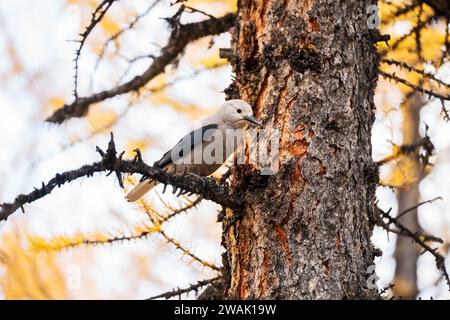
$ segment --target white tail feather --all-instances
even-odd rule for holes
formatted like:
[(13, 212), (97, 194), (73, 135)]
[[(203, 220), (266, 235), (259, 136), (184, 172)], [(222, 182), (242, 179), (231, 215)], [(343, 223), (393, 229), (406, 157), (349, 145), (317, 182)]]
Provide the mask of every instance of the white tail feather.
[(141, 182), (128, 193), (126, 197), (129, 202), (134, 202), (138, 200), (155, 187), (160, 182), (158, 182), (154, 180), (148, 180), (148, 179)]

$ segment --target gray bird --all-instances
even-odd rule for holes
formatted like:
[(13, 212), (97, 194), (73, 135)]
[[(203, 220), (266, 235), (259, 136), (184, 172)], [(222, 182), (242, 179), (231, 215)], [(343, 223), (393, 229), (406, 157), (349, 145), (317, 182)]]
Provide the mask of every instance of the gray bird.
[[(250, 123), (258, 126), (262, 126), (262, 122), (254, 117), (252, 108), (248, 103), (242, 100), (236, 99), (224, 102), (218, 110), (213, 114), (199, 121), (193, 125), (190, 133), (185, 136), (157, 162), (153, 165), (173, 173), (182, 173), (186, 172), (195, 174), (201, 176), (207, 176), (215, 172), (227, 159), (235, 150), (237, 146), (236, 136), (232, 136), (237, 130), (246, 128)], [(148, 179), (141, 182), (132, 190), (127, 194), (127, 200), (131, 202), (137, 201), (158, 184), (158, 181)]]

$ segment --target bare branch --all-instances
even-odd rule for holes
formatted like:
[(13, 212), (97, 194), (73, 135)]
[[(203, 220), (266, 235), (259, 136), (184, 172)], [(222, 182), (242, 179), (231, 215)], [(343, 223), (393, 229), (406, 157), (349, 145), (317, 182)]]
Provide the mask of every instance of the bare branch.
[[(171, 213), (166, 216), (162, 218), (160, 222), (161, 224), (171, 219), (176, 216), (189, 210), (197, 207), (197, 205), (204, 199), (200, 196), (198, 197), (192, 201), (188, 201), (190, 202), (180, 208), (176, 209), (171, 209)], [(162, 201), (161, 197), (160, 200)], [(165, 206), (167, 207), (166, 203)]]
[(380, 53), (380, 57), (385, 57), (388, 53), (393, 51), (397, 49), (404, 41), (417, 32), (417, 30), (418, 30), (422, 29), (430, 24), (435, 18), (434, 16), (430, 16), (428, 17), (413, 28), (407, 33), (398, 39), (393, 43), (389, 49), (387, 49)]
[(78, 49), (76, 50), (76, 54), (74, 60), (75, 64), (74, 87), (74, 95), (75, 99), (78, 99), (78, 82), (79, 60), (81, 55), (81, 51), (87, 39), (90, 34), (94, 29), (98, 23), (102, 20), (104, 16), (113, 3), (118, 0), (103, 0), (99, 5), (94, 11), (92, 15), (90, 23), (86, 28), (84, 32), (80, 34), (81, 39), (78, 41), (79, 43)]
[(183, 247), (179, 242), (174, 239), (170, 237), (162, 230), (158, 230), (158, 231), (161, 235), (167, 242), (172, 244), (177, 249), (183, 253), (185, 255), (189, 257), (193, 260), (198, 262), (199, 264), (203, 266), (211, 269), (215, 271), (220, 272), (220, 268), (213, 264), (207, 261), (200, 258), (193, 253), (189, 250)]
[(202, 10), (194, 8), (190, 6), (183, 5), (184, 9), (190, 10), (189, 11), (189, 12), (194, 13), (199, 13), (204, 15), (210, 18), (215, 19), (216, 19), (216, 17)]
[(379, 166), (381, 166), (391, 161), (397, 159), (401, 155), (407, 155), (415, 153), (418, 153), (421, 148), (423, 149), (425, 153), (421, 155), (420, 159), (423, 167), (429, 165), (429, 159), (434, 153), (434, 146), (429, 136), (427, 135), (416, 142), (411, 144), (407, 144), (397, 147), (397, 151), (381, 160), (375, 163)]
[(408, 213), (415, 210), (416, 209), (421, 206), (428, 203), (431, 203), (437, 200), (442, 200), (442, 197), (436, 197), (436, 198), (429, 200), (421, 202), (405, 210), (399, 214), (397, 214), (399, 215), (395, 218), (398, 219)]
[[(170, 218), (160, 221), (154, 219), (151, 212), (144, 201), (144, 208), (147, 214), (149, 219), (155, 227), (155, 229), (167, 242), (172, 244), (176, 249), (180, 251), (185, 255), (189, 257), (194, 261), (198, 262), (202, 266), (209, 268), (215, 271), (220, 272), (220, 268), (215, 265), (214, 264), (202, 259), (189, 250), (184, 247), (177, 241), (173, 238), (170, 237), (160, 228), (163, 223), (167, 222)], [(197, 198), (201, 200), (201, 197)]]
[(196, 292), (201, 288), (210, 284), (211, 284), (220, 279), (220, 277), (217, 277), (207, 280), (198, 281), (197, 283), (189, 286), (189, 287), (181, 289), (179, 288), (150, 298), (147, 300), (153, 300), (161, 298), (169, 299), (170, 298), (179, 296), (179, 297), (183, 294), (190, 293), (188, 292), (194, 291)]
[[(424, 252), (428, 252), (434, 256), (436, 263), (437, 268), (441, 271), (446, 281), (450, 292), (450, 279), (447, 271), (445, 265), (445, 257), (441, 254), (437, 252), (437, 248), (432, 248), (425, 242), (430, 239), (426, 237), (419, 232), (414, 232), (410, 230), (398, 221), (397, 219), (390, 216), (389, 211), (385, 212), (378, 208), (381, 217), (388, 219), (388, 225), (391, 224), (395, 225), (398, 229), (398, 234), (404, 236), (411, 238), (415, 242), (421, 246), (424, 250)], [(393, 232), (392, 230), (386, 229), (386, 225), (380, 225), (388, 231)], [(435, 239), (437, 237), (432, 237)]]
[[(29, 237), (29, 242), (34, 246), (34, 250), (53, 250), (60, 251), (66, 249), (71, 249), (86, 246), (90, 246), (111, 245), (136, 240), (140, 240), (146, 238), (146, 237), (159, 231), (159, 226), (152, 226), (152, 227), (145, 225), (145, 229), (130, 235), (113, 235), (107, 234), (98, 236), (98, 235), (81, 234), (73, 236), (61, 236), (53, 237), (48, 239), (37, 241), (33, 237)], [(143, 229), (141, 225), (138, 229)]]
[(78, 169), (69, 171), (59, 174), (59, 173), (46, 184), (43, 182), (41, 188), (36, 188), (31, 193), (18, 195), (13, 203), (5, 203), (1, 205), (0, 216), (0, 221), (5, 220), (20, 207), (24, 212), (23, 205), (33, 202), (51, 193), (54, 188), (75, 180), (82, 177), (92, 177), (94, 173), (103, 172), (115, 173), (122, 188), (123, 186), (122, 173), (134, 174), (137, 173), (149, 178), (154, 179), (166, 186), (170, 184), (174, 187), (174, 191), (178, 190), (200, 195), (205, 199), (211, 200), (223, 206), (236, 209), (241, 207), (242, 203), (241, 199), (237, 195), (231, 194), (228, 185), (218, 185), (213, 178), (195, 176), (187, 174), (177, 175), (171, 174), (155, 166), (150, 166), (143, 162), (139, 154), (132, 160), (123, 160), (123, 151), (118, 157), (112, 133), (111, 138), (106, 153), (97, 147), (97, 150), (102, 157), (101, 161), (89, 165), (85, 165)]
[(219, 34), (226, 31), (233, 26), (235, 19), (235, 15), (231, 13), (220, 18), (214, 19), (210, 19), (195, 23), (191, 23), (179, 26), (173, 30), (167, 45), (162, 50), (160, 55), (156, 57), (146, 71), (127, 82), (114, 87), (108, 90), (105, 90), (89, 96), (77, 98), (72, 103), (64, 105), (62, 108), (54, 112), (46, 121), (56, 123), (61, 123), (73, 117), (81, 117), (85, 115), (89, 109), (90, 105), (103, 101), (107, 99), (133, 91), (137, 91), (155, 77), (163, 72), (166, 66), (173, 62), (184, 49), (188, 43), (205, 36)]
[[(57, 153), (63, 152), (77, 145), (88, 141), (95, 137), (100, 133), (110, 130), (118, 124), (128, 113), (134, 105), (142, 101), (147, 98), (152, 94), (160, 92), (177, 84), (183, 81), (190, 80), (194, 79), (197, 76), (206, 71), (223, 67), (219, 63), (218, 65), (206, 68), (201, 68), (196, 70), (190, 74), (185, 76), (181, 76), (174, 79), (170, 81), (154, 87), (147, 86), (144, 93), (140, 93), (128, 103), (124, 110), (118, 113), (115, 118), (96, 129), (92, 131), (85, 136), (76, 138), (68, 143), (61, 145)], [(38, 159), (32, 163), (32, 167), (41, 162), (45, 159), (55, 156), (56, 152)]]
[(394, 14), (395, 17), (399, 17), (412, 11), (416, 9), (421, 3), (418, 1), (414, 1), (416, 2), (413, 2), (404, 6), (400, 7)]
[(395, 286), (395, 284), (389, 284), (389, 285), (385, 287), (381, 290), (380, 290), (378, 294), (380, 296), (378, 297), (383, 297), (381, 296), (385, 294), (390, 290), (392, 290)]
[(445, 100), (449, 101), (450, 100), (450, 96), (445, 96), (441, 94), (435, 92), (431, 90), (425, 88), (419, 85), (416, 85), (412, 83), (405, 79), (399, 77), (394, 74), (390, 74), (380, 70), (379, 73), (382, 77), (393, 80), (394, 81), (400, 83), (413, 89), (417, 91), (439, 99), (441, 100)]
[(400, 68), (404, 68), (411, 72), (414, 72), (420, 74), (425, 78), (427, 78), (427, 80), (431, 80), (435, 82), (439, 85), (443, 86), (447, 89), (450, 89), (450, 84), (446, 83), (443, 81), (437, 78), (432, 74), (423, 70), (418, 69), (415, 67), (404, 62), (398, 61), (391, 59), (382, 59), (381, 62), (390, 65), (394, 65)]
[[(108, 46), (111, 42), (115, 41), (123, 34), (127, 31), (133, 29), (136, 24), (144, 17), (150, 13), (155, 6), (161, 2), (161, 0), (155, 0), (144, 12), (136, 16), (129, 24), (126, 28), (122, 28), (122, 29), (115, 33), (105, 41), (97, 58), (97, 59), (96, 63), (94, 67), (93, 73), (97, 70), (106, 52), (106, 50)], [(91, 79), (91, 83), (90, 87), (92, 88), (92, 76)]]

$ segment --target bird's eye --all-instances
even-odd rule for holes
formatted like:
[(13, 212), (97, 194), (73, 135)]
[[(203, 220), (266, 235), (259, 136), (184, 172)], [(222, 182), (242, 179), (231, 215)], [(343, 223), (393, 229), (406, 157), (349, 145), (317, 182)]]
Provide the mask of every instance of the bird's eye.
[(238, 113), (242, 113), (242, 111), (239, 107), (237, 110)]

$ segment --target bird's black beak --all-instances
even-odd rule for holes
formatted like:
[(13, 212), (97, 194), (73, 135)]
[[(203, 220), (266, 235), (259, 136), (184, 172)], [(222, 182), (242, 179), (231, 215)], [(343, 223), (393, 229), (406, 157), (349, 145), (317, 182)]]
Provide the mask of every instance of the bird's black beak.
[(260, 127), (263, 127), (262, 121), (261, 121), (257, 119), (253, 116), (244, 116), (243, 118), (248, 121)]

